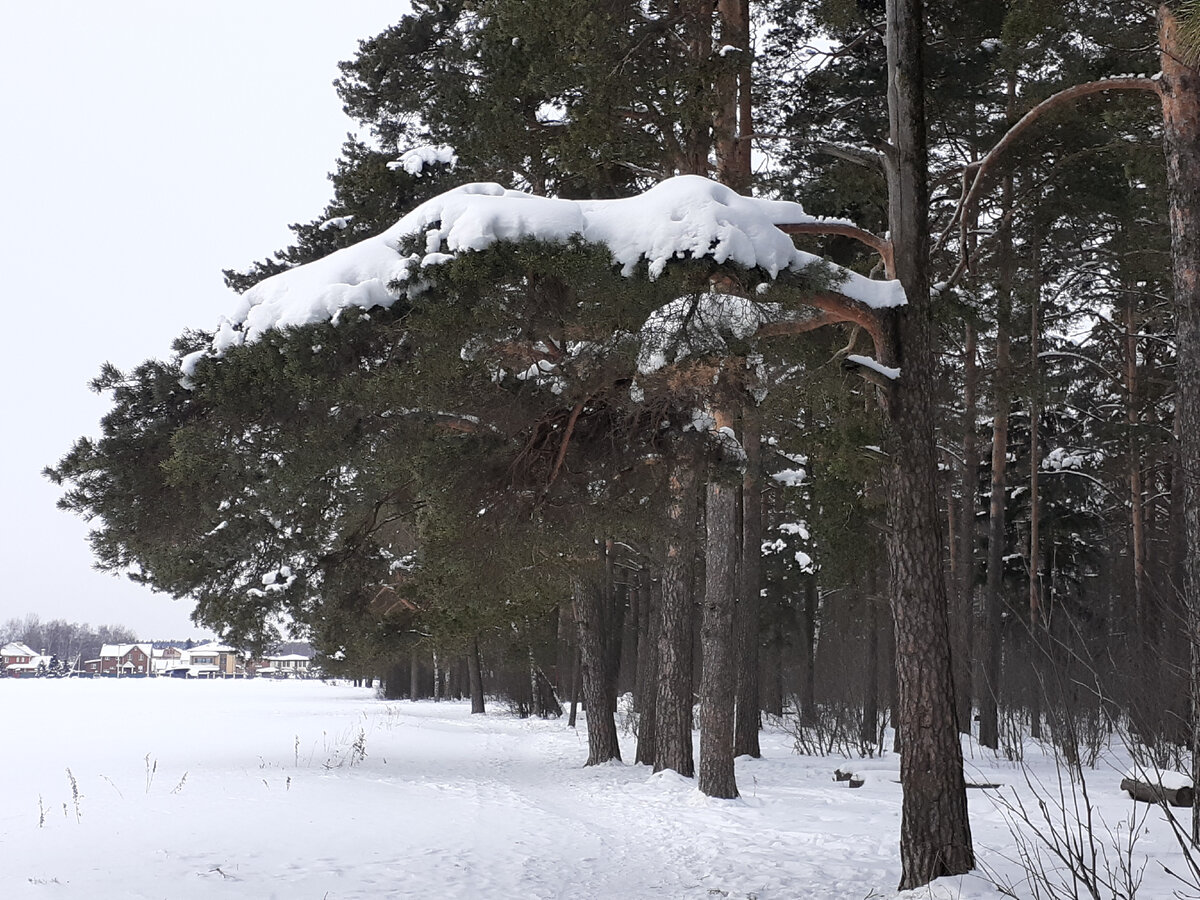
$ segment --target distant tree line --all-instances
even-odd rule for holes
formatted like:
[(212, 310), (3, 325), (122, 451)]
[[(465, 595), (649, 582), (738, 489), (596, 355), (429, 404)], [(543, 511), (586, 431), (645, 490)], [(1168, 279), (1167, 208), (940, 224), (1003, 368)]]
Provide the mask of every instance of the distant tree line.
[(34, 613), (21, 618), (11, 618), (0, 625), (0, 645), (15, 641), (23, 643), (37, 654), (56, 657), (70, 670), (82, 661), (99, 657), (102, 646), (106, 644), (135, 643), (138, 639), (134, 631), (121, 625), (105, 625), (94, 627), (85, 623), (68, 622), (62, 619), (43, 621)]

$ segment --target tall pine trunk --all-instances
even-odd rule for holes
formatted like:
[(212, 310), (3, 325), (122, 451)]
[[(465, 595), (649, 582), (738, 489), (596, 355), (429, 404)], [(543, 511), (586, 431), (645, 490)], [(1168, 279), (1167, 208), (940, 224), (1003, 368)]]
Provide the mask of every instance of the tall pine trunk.
[(668, 543), (663, 569), (658, 651), (659, 669), (656, 721), (655, 771), (671, 769), (686, 777), (694, 776), (694, 758), (692, 742), (692, 635), (694, 618), (692, 596), (698, 456), (681, 440), (674, 449), (669, 476)]
[(961, 495), (958, 519), (958, 534), (953, 537), (958, 543), (958, 567), (951, 621), (957, 718), (960, 731), (969, 735), (972, 730), (974, 603), (976, 581), (978, 572), (977, 533), (979, 454), (976, 436), (978, 376), (976, 331), (973, 324), (967, 323), (965, 331), (964, 364), (964, 410), (962, 424), (963, 459), (961, 477)]
[(758, 412), (748, 400), (743, 412), (742, 445), (746, 453), (746, 467), (742, 487), (742, 545), (739, 594), (735, 617), (737, 638), (736, 679), (736, 709), (734, 754), (761, 757), (759, 731), (761, 727), (759, 668), (759, 653), (762, 523), (761, 440)]
[(472, 706), (471, 710), (472, 714), (483, 714), (485, 710), (485, 700), (482, 679), (482, 671), (478, 639), (472, 641), (467, 653), (467, 659), (469, 678), (469, 689)]
[[(1198, 47), (1182, 47), (1177, 18), (1166, 3), (1159, 7), (1159, 36), (1163, 75), (1161, 82), (1171, 230), (1177, 355), (1176, 396), (1181, 484), (1176, 488), (1184, 492), (1185, 543), (1183, 592), (1191, 654), (1192, 762), (1194, 783), (1200, 784), (1200, 230), (1195, 226), (1200, 216), (1200, 76), (1194, 63), (1186, 64), (1185, 59), (1195, 60)], [(1192, 843), (1200, 843), (1200, 799), (1193, 807)]]
[[(992, 391), (993, 411), (987, 566), (983, 629), (980, 636), (982, 680), (980, 703), (979, 741), (981, 745), (996, 750), (999, 746), (999, 717), (1003, 640), (1003, 581), (1006, 540), (1007, 464), (1009, 418), (1012, 398), (1012, 372), (1010, 356), (1014, 256), (1011, 218), (1014, 189), (1013, 177), (1009, 173), (1004, 179), (1000, 214), (1002, 223), (998, 234), (999, 272), (996, 319), (997, 329)], [(1010, 74), (1008, 82), (1009, 111), (1011, 117), (1015, 95), (1015, 76)]]
[(890, 463), (887, 478), (891, 601), (896, 633), (899, 722), (902, 733), (900, 758), (903, 793), (900, 850), (902, 868), (901, 889), (916, 888), (942, 876), (966, 873), (974, 867), (961, 749), (956, 722), (946, 592), (943, 571), (932, 399), (935, 393), (934, 323), (928, 272), (929, 238), (926, 132), (924, 108), (924, 9), (922, 0), (887, 0), (888, 106), (893, 157), (889, 201), (889, 224), (895, 247), (896, 268), (909, 302), (893, 319), (890, 365), (898, 365), (902, 372), (885, 393)]
[(656, 704), (659, 677), (658, 646), (661, 613), (658, 593), (648, 570), (642, 570), (638, 582), (639, 586), (642, 636), (638, 645), (636, 705), (639, 712), (636, 757), (636, 762), (654, 766), (657, 727)]
[(605, 592), (578, 576), (573, 583), (583, 692), (587, 716), (588, 750), (587, 767), (621, 759), (615, 719), (615, 705), (609, 686), (608, 662), (603, 633)]
[(701, 629), (702, 667), (700, 694), (700, 755), (699, 788), (705, 795), (727, 799), (737, 798), (738, 794), (734, 773), (734, 704), (733, 617), (737, 584), (738, 512), (739, 491), (734, 487), (711, 478), (707, 490), (706, 515), (706, 585)]

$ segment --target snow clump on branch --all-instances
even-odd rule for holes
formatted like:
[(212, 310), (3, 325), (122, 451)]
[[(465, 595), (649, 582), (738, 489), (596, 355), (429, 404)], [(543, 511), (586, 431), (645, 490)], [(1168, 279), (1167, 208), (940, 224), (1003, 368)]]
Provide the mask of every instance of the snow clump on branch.
[[(815, 256), (797, 249), (791, 237), (776, 226), (822, 222), (848, 224), (807, 215), (798, 203), (745, 197), (707, 178), (689, 175), (667, 179), (639, 196), (613, 200), (570, 200), (542, 197), (506, 189), (495, 183), (469, 183), (428, 200), (382, 233), (313, 262), (267, 278), (243, 294), (229, 317), (221, 321), (210, 350), (190, 354), (182, 360), (184, 376), (191, 376), (200, 357), (255, 340), (268, 331), (329, 321), (346, 308), (390, 307), (403, 293), (416, 293), (422, 288), (422, 270), (451, 260), (459, 253), (484, 250), (498, 242), (530, 239), (563, 244), (574, 238), (606, 246), (623, 275), (631, 277), (644, 260), (651, 278), (659, 277), (673, 259), (702, 258), (766, 272), (771, 278), (819, 263), (834, 270), (840, 293), (871, 308), (895, 307), (906, 302), (899, 281), (875, 281), (846, 269), (831, 267)], [(425, 253), (405, 254), (401, 248), (423, 234)]]

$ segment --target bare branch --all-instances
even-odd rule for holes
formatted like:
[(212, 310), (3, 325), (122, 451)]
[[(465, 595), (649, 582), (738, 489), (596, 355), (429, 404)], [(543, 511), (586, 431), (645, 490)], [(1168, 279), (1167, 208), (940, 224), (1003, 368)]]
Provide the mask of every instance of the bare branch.
[(849, 237), (859, 241), (877, 252), (883, 260), (887, 278), (894, 278), (894, 256), (891, 241), (855, 226), (833, 223), (815, 222), (799, 224), (785, 224), (777, 226), (780, 230), (792, 235), (837, 235)]
[(829, 142), (819, 142), (813, 146), (817, 152), (834, 157), (862, 166), (886, 172), (886, 156), (881, 152)]
[(1049, 112), (1080, 98), (1105, 91), (1142, 90), (1161, 95), (1161, 86), (1156, 78), (1141, 76), (1123, 76), (1103, 79), (1076, 85), (1054, 94), (1037, 104), (1022, 116), (988, 152), (982, 159), (965, 167), (963, 171), (963, 195), (952, 219), (936, 242), (934, 250), (942, 249), (957, 225), (968, 218), (978, 199), (989, 174), (1001, 156), (1039, 119)]

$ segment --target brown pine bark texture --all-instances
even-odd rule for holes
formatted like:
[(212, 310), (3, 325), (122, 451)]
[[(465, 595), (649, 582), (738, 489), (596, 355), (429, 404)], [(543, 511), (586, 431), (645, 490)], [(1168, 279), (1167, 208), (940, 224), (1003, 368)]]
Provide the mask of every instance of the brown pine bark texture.
[(574, 589), (583, 694), (586, 708), (589, 756), (585, 765), (590, 766), (621, 759), (618, 737), (615, 722), (615, 707), (608, 689), (608, 671), (603, 636), (603, 592), (577, 578)]
[(658, 691), (656, 713), (656, 740), (654, 770), (671, 769), (686, 777), (694, 776), (694, 758), (692, 742), (692, 659), (691, 646), (694, 617), (692, 598), (692, 563), (696, 502), (697, 463), (692, 454), (680, 448), (674, 455), (669, 478), (670, 498), (668, 512), (670, 535), (663, 569), (658, 642)]
[(748, 404), (743, 413), (743, 429), (742, 444), (747, 456), (742, 488), (742, 548), (739, 578), (740, 585), (735, 620), (737, 647), (737, 674), (734, 755), (761, 756), (759, 733), (761, 726), (759, 670), (759, 649), (762, 525), (761, 440), (758, 411)]
[(935, 385), (934, 328), (928, 276), (928, 196), (923, 74), (924, 10), (922, 0), (891, 0), (887, 3), (888, 101), (894, 160), (888, 217), (896, 249), (896, 269), (909, 299), (895, 317), (890, 352), (902, 375), (886, 393), (891, 461), (887, 478), (891, 596), (895, 629), (903, 794), (900, 851), (902, 867), (901, 889), (916, 888), (941, 876), (965, 873), (974, 867), (960, 744), (955, 715), (936, 470), (932, 399)]
[(737, 550), (740, 544), (738, 529), (738, 490), (733, 486), (710, 480), (707, 490), (706, 519), (706, 584), (701, 628), (702, 670), (700, 692), (700, 756), (699, 789), (707, 796), (729, 799), (738, 797), (734, 768), (734, 695), (733, 624), (737, 579)]
[[(1193, 54), (1189, 61), (1179, 39), (1177, 19), (1167, 3), (1159, 7), (1159, 38), (1162, 62), (1161, 90), (1172, 246), (1177, 353), (1176, 412), (1183, 497), (1185, 544), (1183, 586), (1191, 660), (1193, 779), (1200, 784), (1200, 77)], [(1200, 806), (1193, 806), (1193, 841), (1200, 839)]]

